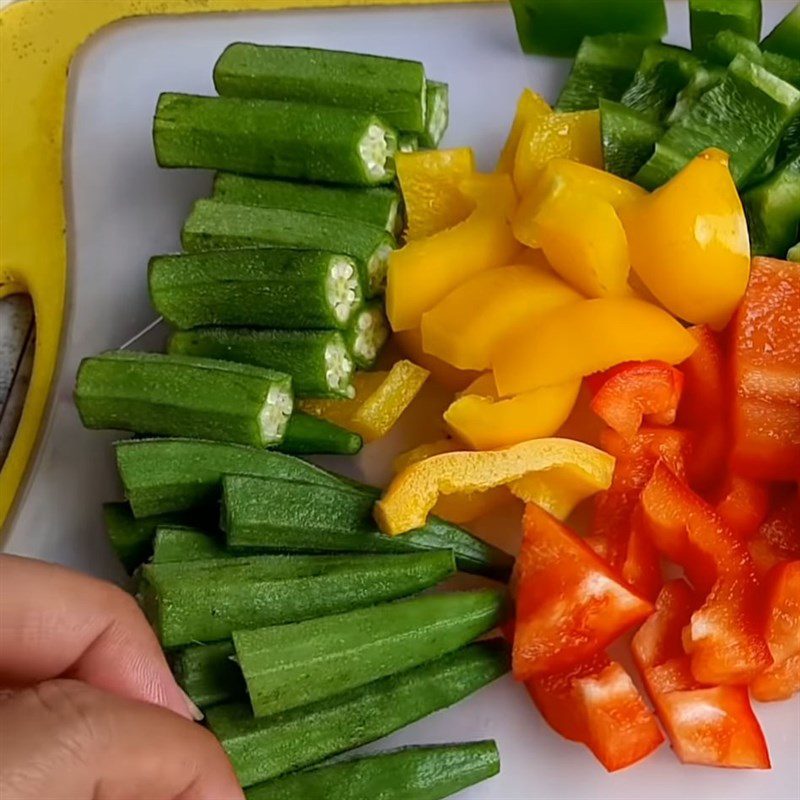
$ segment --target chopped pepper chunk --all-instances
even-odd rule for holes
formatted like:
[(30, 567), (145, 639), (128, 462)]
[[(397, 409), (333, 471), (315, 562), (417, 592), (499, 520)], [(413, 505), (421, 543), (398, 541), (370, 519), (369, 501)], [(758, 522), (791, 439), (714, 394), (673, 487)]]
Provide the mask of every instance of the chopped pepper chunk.
[(749, 543), (749, 551), (755, 563), (758, 574), (763, 577), (778, 563), (788, 560), (800, 560), (800, 490), (776, 490), (777, 496), (772, 509), (765, 520), (759, 527), (754, 538)]
[(748, 540), (755, 534), (768, 513), (770, 500), (768, 487), (763, 483), (728, 472), (717, 497), (716, 511), (732, 531), (742, 540)]
[(395, 332), (392, 340), (403, 354), (410, 360), (428, 370), (431, 374), (431, 378), (442, 387), (452, 392), (461, 391), (479, 376), (479, 372), (460, 370), (440, 359), (427, 353), (423, 349), (421, 328), (417, 327), (409, 330)]
[(496, 169), (497, 172), (512, 174), (514, 168), (514, 164), (519, 143), (525, 126), (529, 123), (536, 123), (553, 113), (547, 102), (539, 95), (526, 87), (519, 99), (514, 119), (499, 159)]

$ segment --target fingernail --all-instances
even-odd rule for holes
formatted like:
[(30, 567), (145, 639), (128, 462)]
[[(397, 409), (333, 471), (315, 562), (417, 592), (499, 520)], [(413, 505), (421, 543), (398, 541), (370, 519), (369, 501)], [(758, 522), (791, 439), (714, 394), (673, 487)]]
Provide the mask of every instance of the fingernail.
[(200, 708), (196, 705), (185, 691), (181, 687), (177, 687), (184, 700), (192, 719), (198, 722), (204, 719), (204, 715)]

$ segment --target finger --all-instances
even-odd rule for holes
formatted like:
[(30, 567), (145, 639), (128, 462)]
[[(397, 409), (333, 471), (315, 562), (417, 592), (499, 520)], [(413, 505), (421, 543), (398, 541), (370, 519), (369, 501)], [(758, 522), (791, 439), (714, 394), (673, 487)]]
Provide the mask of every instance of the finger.
[(132, 597), (112, 584), (45, 562), (4, 555), (0, 560), (0, 686), (26, 686), (57, 677), (70, 677), (123, 696), (164, 706), (189, 719), (193, 713), (170, 671), (155, 635)]
[(0, 749), (3, 765), (0, 775), (0, 796), (5, 800), (38, 800), (57, 797), (64, 800), (243, 800), (243, 795), (229, 762), (218, 742), (206, 729), (157, 706), (121, 698), (74, 680), (54, 680), (20, 691), (0, 704)]

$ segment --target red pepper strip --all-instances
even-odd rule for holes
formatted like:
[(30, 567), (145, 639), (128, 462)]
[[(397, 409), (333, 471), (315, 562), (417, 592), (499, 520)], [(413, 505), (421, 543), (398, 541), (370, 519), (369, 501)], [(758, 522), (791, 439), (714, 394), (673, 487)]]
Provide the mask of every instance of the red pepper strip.
[(744, 477), (728, 473), (719, 491), (716, 506), (716, 511), (727, 525), (741, 540), (751, 539), (768, 514), (770, 500), (768, 487), (763, 483)]
[(767, 593), (765, 635), (775, 663), (753, 679), (750, 689), (755, 699), (765, 701), (785, 699), (800, 690), (800, 560), (780, 563), (771, 571), (765, 582)]
[(703, 605), (693, 614), (684, 636), (684, 646), (691, 659), (692, 673), (698, 681), (707, 684), (736, 684), (747, 683), (773, 661), (760, 628), (760, 589), (753, 562), (745, 545), (725, 525), (714, 509), (671, 472), (663, 463), (659, 463), (640, 498), (650, 533), (657, 547), (684, 568), (696, 587), (710, 591)]
[(786, 560), (800, 559), (800, 490), (793, 490), (778, 497), (773, 509), (759, 528), (755, 536), (749, 543), (749, 550), (755, 564), (757, 573), (763, 577), (776, 565)]
[(750, 283), (733, 322), (733, 348), (732, 357), (734, 381), (732, 466), (739, 473), (763, 480), (790, 481), (800, 479), (800, 323), (800, 264), (757, 257), (752, 263)]
[(737, 686), (702, 687), (694, 678), (689, 667), (689, 659), (681, 649), (681, 632), (689, 620), (698, 601), (685, 581), (667, 582), (656, 601), (656, 611), (641, 627), (633, 638), (632, 647), (634, 659), (641, 673), (646, 687), (678, 757), (685, 763), (732, 767), (769, 768), (770, 762), (766, 742), (750, 704), (746, 688)]
[(631, 591), (615, 574), (578, 536), (549, 514), (534, 504), (527, 504), (524, 518), (524, 538), (515, 569), (517, 607), (513, 662), (514, 677), (523, 681), (538, 675), (567, 669), (602, 650), (622, 633), (646, 617), (652, 609), (651, 604)]
[(591, 402), (591, 409), (611, 428), (627, 439), (633, 437), (641, 427), (644, 419), (651, 424), (668, 426), (674, 424), (683, 384), (683, 375), (676, 369), (662, 361), (647, 361), (629, 364), (608, 376), (600, 386)]
[(610, 773), (631, 765), (653, 752), (664, 740), (655, 718), (628, 674), (621, 666), (601, 652), (564, 672), (540, 676), (526, 682), (526, 688), (545, 719), (554, 730), (566, 738), (586, 745)]

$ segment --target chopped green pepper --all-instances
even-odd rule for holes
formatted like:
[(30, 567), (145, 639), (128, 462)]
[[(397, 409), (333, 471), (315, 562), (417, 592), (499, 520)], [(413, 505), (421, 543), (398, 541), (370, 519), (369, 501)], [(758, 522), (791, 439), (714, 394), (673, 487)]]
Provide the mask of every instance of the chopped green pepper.
[(604, 166), (606, 170), (627, 179), (632, 178), (652, 154), (656, 143), (663, 133), (662, 125), (649, 119), (640, 112), (609, 100), (601, 100), (600, 105), (601, 131), (603, 150)]
[(754, 41), (758, 41), (760, 35), (762, 11), (761, 0), (689, 0), (691, 37), (693, 51), (702, 56), (709, 56), (709, 43), (719, 31), (730, 30), (740, 34)]
[(791, 57), (795, 59), (800, 59), (800, 4), (797, 4), (761, 43), (762, 49), (766, 51)]
[(693, 72), (685, 88), (678, 94), (675, 105), (667, 117), (666, 123), (672, 125), (688, 113), (705, 93), (721, 83), (725, 78), (726, 70), (720, 67), (700, 64)]

